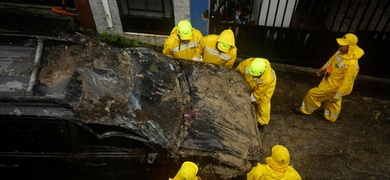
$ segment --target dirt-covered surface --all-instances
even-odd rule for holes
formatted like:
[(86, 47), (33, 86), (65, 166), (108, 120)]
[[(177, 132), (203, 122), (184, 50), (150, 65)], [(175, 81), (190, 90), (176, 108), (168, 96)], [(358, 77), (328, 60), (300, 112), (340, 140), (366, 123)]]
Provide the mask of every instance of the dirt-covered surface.
[[(48, 43), (46, 49), (46, 55), (38, 78), (40, 85), (44, 87), (41, 94), (61, 94), (55, 89), (65, 89), (65, 99), (69, 99), (78, 119), (84, 123), (95, 123), (119, 126), (134, 130), (150, 141), (164, 148), (172, 158), (180, 162), (182, 158), (192, 159), (201, 166), (200, 174), (214, 178), (232, 178), (243, 174), (251, 169), (250, 161), (255, 159), (261, 152), (261, 141), (249, 98), (248, 88), (240, 75), (233, 70), (229, 70), (216, 66), (206, 64), (182, 61), (168, 58), (157, 52), (143, 48), (117, 48), (90, 39), (81, 44)], [(81, 90), (75, 92), (79, 85)]]
[[(390, 101), (371, 94), (363, 93), (357, 90), (343, 99), (341, 114), (335, 123), (328, 122), (321, 116), (322, 108), (310, 116), (298, 115), (292, 111), (294, 106), (299, 106), (306, 92), (319, 83), (321, 79), (314, 77), (314, 71), (298, 71), (275, 64), (274, 68), (278, 77), (277, 86), (272, 100), (271, 117), (270, 124), (265, 127), (263, 132), (260, 136), (262, 144), (256, 144), (256, 139), (239, 139), (245, 137), (255, 137), (249, 133), (255, 132), (256, 124), (252, 121), (236, 122), (241, 119), (253, 118), (251, 114), (240, 114), (233, 117), (231, 112), (241, 108), (249, 112), (250, 104), (241, 100), (245, 99), (249, 100), (249, 94), (238, 80), (244, 80), (237, 77), (234, 70), (224, 70), (218, 69), (215, 74), (209, 74), (205, 76), (190, 76), (189, 80), (196, 80), (196, 96), (199, 103), (194, 105), (194, 109), (202, 115), (197, 117), (217, 126), (225, 126), (223, 134), (231, 136), (237, 136), (236, 142), (221, 142), (224, 146), (228, 145), (232, 148), (230, 152), (236, 152), (245, 156), (252, 153), (262, 164), (269, 153), (274, 144), (282, 144), (290, 150), (291, 158), (291, 163), (304, 179), (390, 179), (390, 125), (378, 121), (390, 113)], [(42, 69), (39, 80), (48, 86), (55, 86), (63, 79), (72, 75), (77, 66), (81, 64), (93, 67), (104, 67), (109, 62), (119, 63), (116, 73), (123, 75), (129, 74), (129, 78), (134, 77), (126, 70), (130, 67), (127, 51), (112, 51), (107, 45), (97, 51), (91, 49), (101, 47), (99, 43), (86, 41), (82, 46), (62, 46), (52, 51), (56, 54), (51, 55), (57, 62), (48, 62), (47, 68)], [(228, 179), (245, 179), (245, 171), (249, 171), (250, 167), (256, 163), (256, 158), (252, 159), (248, 158), (243, 161), (234, 156), (218, 153), (212, 155), (219, 158), (219, 163), (226, 164), (233, 164), (232, 167), (241, 166), (241, 174), (229, 169), (221, 169), (221, 166), (209, 167), (214, 164), (205, 164), (201, 158), (192, 160), (200, 165), (200, 176), (204, 175), (202, 179), (217, 179), (212, 176), (202, 174), (207, 168), (207, 172), (214, 171), (218, 174), (226, 174), (226, 177), (237, 177)], [(129, 94), (110, 99), (114, 104), (97, 107), (103, 100), (95, 101), (97, 111), (86, 115), (103, 117), (110, 113), (116, 113), (127, 101)], [(199, 136), (213, 130), (203, 128), (196, 131), (189, 131), (189, 136)], [(212, 136), (208, 142), (207, 137), (203, 137), (203, 143), (213, 144), (213, 148), (218, 149), (219, 145), (215, 144)], [(211, 68), (198, 65), (192, 70), (202, 75), (202, 68)], [(368, 84), (358, 84), (368, 89), (373, 87), (367, 81), (363, 82)], [(161, 176), (168, 177), (173, 177), (172, 171), (168, 171)], [(137, 116), (136, 112), (126, 111), (126, 116)], [(193, 122), (194, 126), (201, 127), (208, 127), (201, 123)], [(182, 146), (195, 147), (189, 141)], [(204, 104), (215, 109), (202, 109)], [(132, 88), (130, 84), (123, 84), (123, 87)], [(192, 153), (185, 150), (178, 153)], [(219, 116), (224, 117), (220, 119), (212, 118)], [(105, 113), (100, 115), (98, 110)], [(206, 153), (213, 154), (212, 150)], [(245, 160), (250, 160), (250, 164)]]

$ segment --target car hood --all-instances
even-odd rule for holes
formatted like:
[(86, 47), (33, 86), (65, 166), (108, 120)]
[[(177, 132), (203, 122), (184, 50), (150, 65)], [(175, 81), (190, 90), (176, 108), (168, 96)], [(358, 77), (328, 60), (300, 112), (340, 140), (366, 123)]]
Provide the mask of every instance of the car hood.
[[(247, 86), (241, 76), (233, 70), (229, 70), (215, 66), (187, 61), (179, 61), (165, 56), (160, 53), (148, 48), (117, 48), (91, 41), (82, 45), (57, 43), (47, 44), (42, 52), (42, 58), (36, 76), (36, 80), (31, 90), (31, 85), (36, 65), (36, 55), (39, 48), (27, 48), (21, 54), (13, 56), (6, 55), (1, 60), (0, 99), (1, 103), (0, 113), (4, 114), (61, 117), (71, 118), (85, 124), (102, 124), (119, 126), (130, 129), (151, 143), (156, 144), (166, 150), (174, 157), (206, 157), (221, 165), (220, 173), (213, 171), (226, 177), (231, 177), (250, 170), (249, 160), (256, 158), (256, 151), (261, 145), (253, 112), (249, 98)], [(20, 51), (21, 47), (13, 47), (14, 52)], [(231, 173), (223, 172), (227, 170)]]

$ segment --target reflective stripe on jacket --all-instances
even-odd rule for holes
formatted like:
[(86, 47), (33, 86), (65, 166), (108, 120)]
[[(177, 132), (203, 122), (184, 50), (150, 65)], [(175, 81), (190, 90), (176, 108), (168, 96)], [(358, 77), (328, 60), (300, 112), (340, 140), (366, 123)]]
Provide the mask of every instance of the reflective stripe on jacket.
[[(228, 68), (232, 68), (236, 59), (237, 54), (237, 49), (235, 46), (234, 34), (231, 29), (226, 29), (228, 30), (225, 30), (219, 35), (212, 34), (212, 35), (205, 36), (200, 43), (198, 47), (194, 56), (195, 59), (203, 58), (203, 62), (208, 63), (216, 64), (217, 65), (224, 66)], [(220, 41), (229, 44), (231, 47), (229, 51), (225, 53), (217, 49), (217, 42)]]
[(267, 59), (266, 62), (267, 67), (263, 74), (258, 78), (253, 78), (253, 76), (249, 73), (248, 68), (251, 63), (255, 58), (250, 58), (243, 61), (238, 65), (236, 69), (242, 74), (243, 74), (245, 79), (248, 83), (250, 87), (251, 93), (252, 91), (256, 100), (256, 101), (263, 100), (263, 101), (270, 100), (274, 92), (275, 87), (277, 78), (275, 72), (272, 68), (271, 65)]
[(193, 31), (192, 36), (189, 42), (190, 43), (182, 43), (184, 42), (180, 40), (177, 30), (177, 25), (176, 27), (172, 29), (170, 36), (166, 39), (164, 43), (163, 54), (169, 57), (182, 59), (187, 60), (192, 60), (193, 57), (196, 51), (196, 48), (200, 42), (203, 37), (202, 33), (198, 30), (194, 28), (192, 29)]
[(334, 99), (339, 99), (343, 96), (350, 94), (353, 88), (355, 78), (356, 78), (359, 71), (358, 59), (362, 57), (365, 52), (357, 46), (352, 48), (348, 53), (349, 54), (341, 55), (339, 51), (336, 52), (321, 69), (323, 70), (328, 69), (329, 76), (322, 80), (318, 87), (326, 93), (334, 93)]

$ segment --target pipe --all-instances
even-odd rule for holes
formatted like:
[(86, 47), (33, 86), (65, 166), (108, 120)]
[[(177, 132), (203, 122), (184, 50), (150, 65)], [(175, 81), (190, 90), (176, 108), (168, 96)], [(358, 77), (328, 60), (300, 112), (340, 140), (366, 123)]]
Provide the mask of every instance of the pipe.
[(34, 61), (33, 70), (30, 77), (29, 85), (27, 89), (27, 93), (31, 93), (31, 91), (36, 82), (38, 70), (39, 69), (42, 55), (44, 43), (44, 39), (40, 38), (38, 38), (38, 43), (37, 47)]
[(107, 23), (109, 28), (113, 28), (113, 24), (110, 11), (108, 1), (106, 0), (102, 0), (103, 7), (105, 12), (106, 20), (107, 18)]

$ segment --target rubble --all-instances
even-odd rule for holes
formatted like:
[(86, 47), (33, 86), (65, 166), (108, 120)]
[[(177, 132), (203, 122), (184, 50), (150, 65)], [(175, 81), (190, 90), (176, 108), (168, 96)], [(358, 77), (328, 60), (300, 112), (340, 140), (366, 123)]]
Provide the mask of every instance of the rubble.
[(47, 64), (43, 67), (39, 76), (39, 80), (47, 89), (43, 91), (46, 96), (51, 94), (51, 89), (63, 84), (65, 97), (75, 112), (75, 118), (82, 123), (98, 123), (124, 127), (132, 130), (168, 152), (172, 158), (179, 159), (184, 157), (193, 159), (204, 168), (199, 173), (204, 174), (213, 174), (221, 178), (231, 178), (249, 171), (251, 167), (249, 161), (255, 159), (258, 155), (261, 144), (255, 119), (252, 112), (248, 89), (243, 79), (234, 69), (230, 70), (212, 65), (168, 58), (159, 53), (147, 48), (117, 48), (99, 44), (85, 43), (89, 45), (56, 45), (51, 48), (47, 57)]

